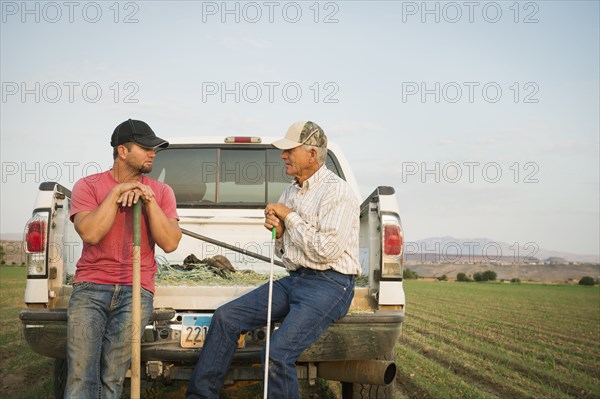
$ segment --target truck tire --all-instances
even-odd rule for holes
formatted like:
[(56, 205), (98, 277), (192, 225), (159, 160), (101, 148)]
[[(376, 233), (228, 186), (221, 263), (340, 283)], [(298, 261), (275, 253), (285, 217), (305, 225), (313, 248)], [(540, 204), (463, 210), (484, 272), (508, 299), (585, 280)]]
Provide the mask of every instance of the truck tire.
[(67, 359), (55, 359), (54, 364), (54, 394), (56, 399), (63, 399), (66, 387), (68, 371), (67, 366)]
[[(363, 384), (359, 383), (342, 382), (342, 399), (394, 399), (396, 390), (395, 387), (395, 379), (389, 384), (384, 386), (378, 385)], [(396, 354), (394, 350), (391, 352), (384, 356), (383, 359), (379, 358), (379, 360), (396, 360)]]
[(342, 399), (394, 399), (395, 391), (394, 382), (385, 386), (374, 385), (353, 383), (342, 382)]

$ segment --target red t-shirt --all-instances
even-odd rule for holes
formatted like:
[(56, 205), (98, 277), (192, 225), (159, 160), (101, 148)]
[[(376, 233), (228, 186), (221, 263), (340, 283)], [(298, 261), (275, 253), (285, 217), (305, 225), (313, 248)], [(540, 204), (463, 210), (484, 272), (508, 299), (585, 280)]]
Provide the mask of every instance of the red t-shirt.
[[(95, 245), (88, 245), (84, 243), (81, 257), (77, 263), (74, 282), (91, 282), (100, 284), (123, 285), (132, 285), (133, 232), (132, 207), (119, 207), (114, 222), (110, 230), (102, 240)], [(80, 179), (75, 185), (72, 192), (70, 215), (71, 222), (79, 211), (94, 211), (107, 196), (113, 187), (119, 184), (108, 171)], [(140, 248), (141, 252), (141, 286), (154, 293), (154, 275), (157, 269), (157, 264), (154, 258), (155, 250), (155, 243), (150, 234), (148, 218), (142, 205), (141, 232)], [(156, 201), (168, 219), (178, 219), (175, 196), (171, 188), (167, 185), (143, 175), (140, 182), (150, 187), (155, 194)]]

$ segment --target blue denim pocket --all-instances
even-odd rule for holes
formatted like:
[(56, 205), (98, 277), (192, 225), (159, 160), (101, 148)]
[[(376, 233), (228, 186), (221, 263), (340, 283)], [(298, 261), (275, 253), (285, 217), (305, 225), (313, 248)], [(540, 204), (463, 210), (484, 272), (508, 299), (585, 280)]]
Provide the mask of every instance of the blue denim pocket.
[(146, 296), (150, 298), (153, 298), (154, 296), (154, 294), (150, 291), (146, 289), (143, 287), (141, 287), (141, 291), (142, 295)]
[(320, 274), (324, 279), (341, 287), (345, 291), (353, 285), (353, 276), (347, 275), (342, 274), (331, 270), (327, 270), (320, 273)]

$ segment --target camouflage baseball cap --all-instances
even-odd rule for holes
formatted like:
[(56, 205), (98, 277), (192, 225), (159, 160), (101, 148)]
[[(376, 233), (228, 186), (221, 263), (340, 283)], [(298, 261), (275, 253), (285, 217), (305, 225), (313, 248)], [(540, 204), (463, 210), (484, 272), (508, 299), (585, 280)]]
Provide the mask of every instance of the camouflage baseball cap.
[(291, 125), (284, 138), (274, 142), (273, 145), (279, 149), (286, 150), (294, 148), (304, 144), (319, 147), (327, 147), (327, 138), (322, 128), (314, 122), (308, 121), (299, 121)]

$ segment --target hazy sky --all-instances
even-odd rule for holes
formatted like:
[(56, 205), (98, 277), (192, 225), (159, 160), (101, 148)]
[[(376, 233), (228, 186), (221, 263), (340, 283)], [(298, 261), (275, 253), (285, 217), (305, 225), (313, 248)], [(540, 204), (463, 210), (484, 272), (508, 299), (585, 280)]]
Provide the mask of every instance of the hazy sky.
[(599, 106), (599, 5), (598, 1), (470, 2), (377, 2), (355, 1), (319, 2), (207, 2), (193, 1), (73, 2), (1, 1), (1, 153), (2, 175), (0, 232), (20, 233), (32, 211), (39, 182), (53, 179), (68, 187), (81, 177), (111, 166), (110, 136), (115, 126), (127, 118), (146, 120), (160, 137), (216, 135), (283, 135), (292, 122), (308, 118), (320, 124), (332, 140), (341, 145), (352, 164), (364, 197), (379, 185), (395, 186), (407, 241), (445, 235), (466, 238), (484, 237), (522, 245), (533, 241), (541, 248), (585, 254), (599, 254)]

